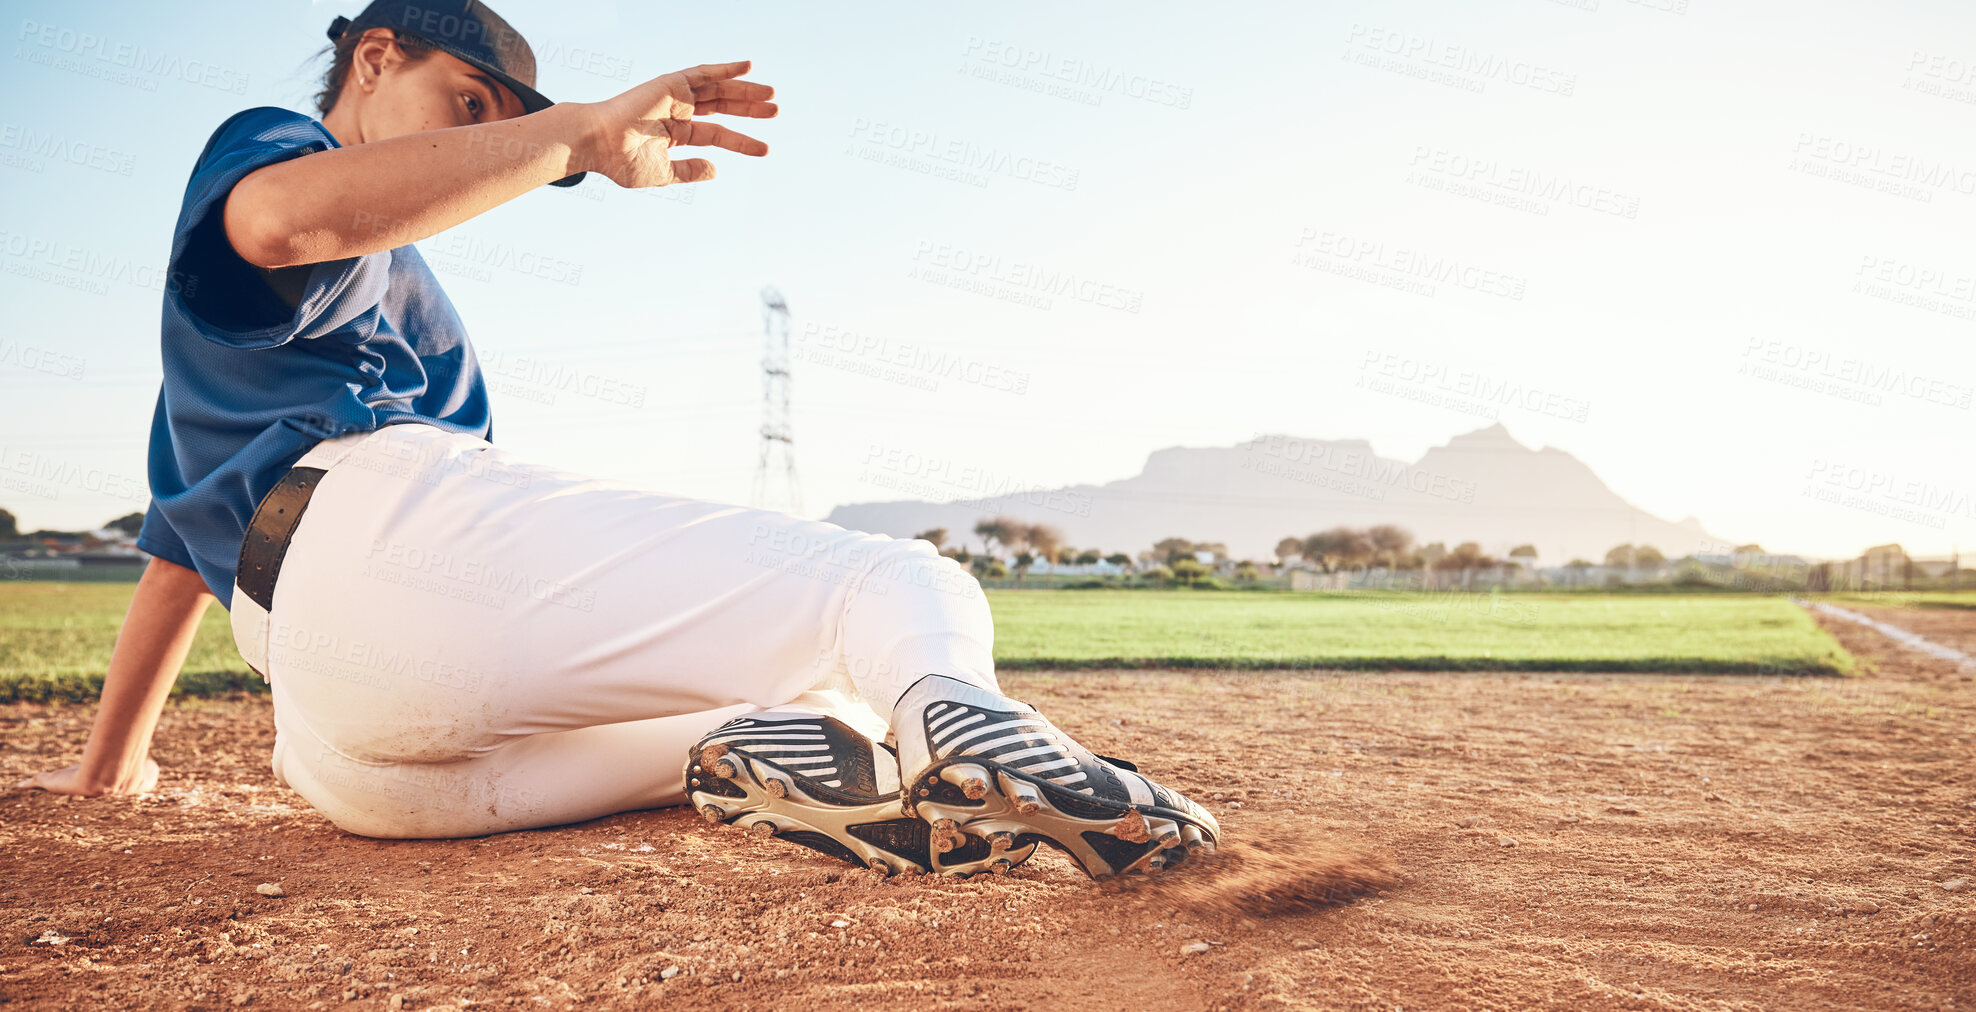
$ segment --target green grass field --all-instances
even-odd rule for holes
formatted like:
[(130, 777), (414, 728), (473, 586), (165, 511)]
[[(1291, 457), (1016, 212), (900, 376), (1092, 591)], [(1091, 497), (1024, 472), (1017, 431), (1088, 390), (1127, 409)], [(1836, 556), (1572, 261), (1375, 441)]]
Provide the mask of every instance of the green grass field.
[[(988, 593), (997, 626), (996, 662), (1005, 668), (1274, 667), (1380, 670), (1528, 670), (1699, 673), (1851, 673), (1854, 660), (1798, 607), (1779, 597), (1735, 596), (1388, 593), (1227, 593), (1180, 591), (1064, 591), (1006, 590)], [(134, 585), (38, 582), (0, 582), (0, 702), (95, 698)], [(266, 688), (235, 654), (225, 612), (210, 610), (174, 693), (195, 695)]]
[(1858, 605), (1882, 607), (1907, 607), (1933, 609), (1976, 610), (1976, 590), (1959, 591), (1890, 591), (1812, 595), (1813, 599), (1827, 602), (1839, 607)]
[(1309, 667), (1388, 670), (1548, 670), (1571, 671), (1849, 674), (1854, 660), (1800, 608), (1781, 597), (1706, 595), (1606, 595), (1405, 593), (1398, 592), (1241, 594), (1123, 591), (1005, 591), (991, 594), (997, 625), (996, 662), (1003, 667)]

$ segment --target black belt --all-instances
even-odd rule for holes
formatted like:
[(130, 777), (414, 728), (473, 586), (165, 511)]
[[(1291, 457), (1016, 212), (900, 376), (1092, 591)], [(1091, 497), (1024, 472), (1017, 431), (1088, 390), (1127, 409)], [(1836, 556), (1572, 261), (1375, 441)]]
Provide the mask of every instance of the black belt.
[(236, 585), (265, 610), (271, 613), (275, 583), (294, 532), (325, 469), (297, 466), (290, 469), (258, 505), (243, 540), (237, 568)]

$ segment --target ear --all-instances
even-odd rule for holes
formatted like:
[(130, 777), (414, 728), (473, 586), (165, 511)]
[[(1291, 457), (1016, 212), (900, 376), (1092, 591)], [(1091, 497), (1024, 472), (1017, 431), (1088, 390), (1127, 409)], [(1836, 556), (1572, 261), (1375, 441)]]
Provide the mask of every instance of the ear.
[(344, 86), (348, 88), (354, 86), (360, 91), (367, 94), (375, 91), (380, 74), (395, 62), (395, 37), (389, 29), (373, 28), (365, 31), (353, 50), (350, 71)]

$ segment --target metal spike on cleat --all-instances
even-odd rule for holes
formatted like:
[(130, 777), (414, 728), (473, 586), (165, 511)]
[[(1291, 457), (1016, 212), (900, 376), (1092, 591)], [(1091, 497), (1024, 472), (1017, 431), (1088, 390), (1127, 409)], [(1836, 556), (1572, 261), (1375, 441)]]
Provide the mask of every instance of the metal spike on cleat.
[(1181, 845), (1180, 826), (1174, 821), (1156, 818), (1147, 820), (1150, 834), (1161, 850), (1169, 850)]
[(777, 828), (774, 823), (765, 819), (754, 823), (749, 828), (757, 835), (765, 838), (776, 836)]
[(1132, 843), (1145, 843), (1153, 838), (1146, 817), (1138, 809), (1133, 809), (1120, 818), (1110, 831), (1111, 835), (1121, 840)]
[(714, 744), (703, 747), (700, 753), (700, 763), (704, 766), (710, 766), (729, 753), (729, 746), (722, 744)]
[(867, 868), (875, 872), (881, 877), (889, 877), (894, 874), (894, 870), (889, 863), (881, 859), (873, 858), (867, 864)]
[(989, 845), (991, 852), (998, 853), (1011, 849), (1014, 843), (1014, 835), (1007, 831), (996, 831), (987, 834), (986, 839)]
[(1005, 876), (1009, 873), (1013, 866), (1012, 862), (1005, 858), (994, 860), (988, 867), (988, 871), (997, 876)]
[(789, 793), (789, 784), (779, 777), (765, 777), (763, 783), (763, 787), (770, 796), (779, 799), (786, 798)]
[(1011, 799), (1017, 812), (1023, 815), (1033, 815), (1042, 808), (1042, 795), (1035, 786), (1011, 776), (1005, 772), (997, 771), (997, 779), (1004, 795)]
[(940, 777), (961, 790), (964, 796), (972, 800), (979, 800), (986, 796), (988, 789), (988, 771), (979, 765), (971, 764), (958, 764), (948, 766), (941, 770)]
[(1207, 845), (1202, 833), (1198, 827), (1191, 825), (1183, 825), (1180, 830), (1181, 843), (1185, 846), (1190, 854), (1202, 852)]
[(714, 774), (725, 779), (738, 779), (740, 772), (738, 761), (724, 758), (713, 762), (710, 768)]
[(702, 815), (708, 822), (717, 823), (721, 822), (725, 817), (725, 811), (718, 806), (709, 804), (704, 806), (700, 810)]
[(936, 853), (947, 853), (959, 846), (964, 838), (956, 822), (949, 818), (940, 818), (931, 823), (931, 842)]

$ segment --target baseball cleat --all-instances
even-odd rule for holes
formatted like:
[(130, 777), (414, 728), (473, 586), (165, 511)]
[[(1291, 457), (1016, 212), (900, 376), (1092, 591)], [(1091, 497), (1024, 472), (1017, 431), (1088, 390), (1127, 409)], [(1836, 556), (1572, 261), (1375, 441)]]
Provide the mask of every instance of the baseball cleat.
[(730, 824), (795, 843), (885, 875), (936, 872), (965, 876), (983, 871), (1002, 874), (1034, 853), (1035, 843), (997, 848), (981, 838), (937, 843), (933, 826), (904, 814), (896, 754), (833, 717), (798, 709), (756, 712), (727, 722), (701, 739), (689, 755), (686, 774), (689, 801), (710, 822)]
[(901, 769), (916, 771), (906, 786), (906, 809), (929, 825), (933, 851), (943, 853), (986, 846), (989, 853), (1026, 853), (1044, 842), (1070, 855), (1093, 879), (1129, 872), (1153, 874), (1178, 865), (1190, 855), (1211, 851), (1219, 834), (1218, 822), (1197, 804), (1138, 773), (1134, 764), (1090, 753), (1028, 705), (945, 676), (929, 676), (913, 686), (895, 710), (894, 729)]

